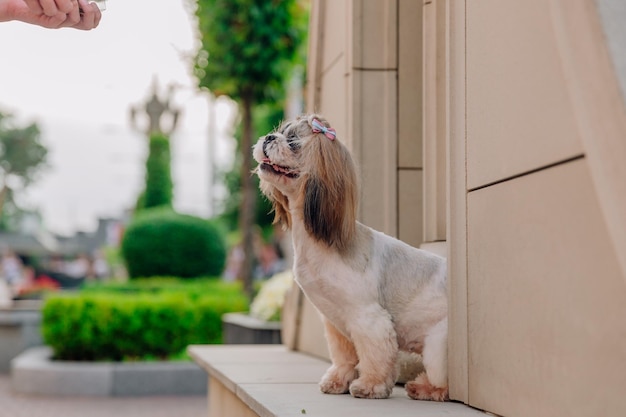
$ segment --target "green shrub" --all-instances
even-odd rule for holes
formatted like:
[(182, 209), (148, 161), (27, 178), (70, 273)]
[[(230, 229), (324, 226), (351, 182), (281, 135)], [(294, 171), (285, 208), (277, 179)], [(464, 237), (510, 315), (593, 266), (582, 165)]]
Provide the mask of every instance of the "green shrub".
[(45, 342), (53, 348), (55, 358), (62, 360), (85, 360), (89, 361), (135, 359), (150, 357), (163, 358), (179, 354), (190, 344), (208, 344), (221, 343), (222, 337), (221, 316), (227, 312), (247, 310), (247, 300), (239, 286), (214, 280), (201, 291), (201, 286), (207, 280), (187, 286), (173, 284), (169, 287), (131, 285), (125, 289), (123, 285), (95, 286), (75, 294), (56, 294), (47, 298), (42, 311), (42, 331)]
[(170, 167), (171, 163), (170, 148), (170, 143), (168, 137), (160, 133), (154, 133), (150, 135), (148, 157), (146, 161), (146, 186), (145, 191), (139, 196), (137, 207), (139, 209), (145, 209), (164, 206), (171, 208), (172, 204), (173, 185), (171, 177)]
[(226, 260), (226, 246), (224, 233), (216, 224), (200, 218), (176, 213), (169, 209), (146, 209), (138, 214), (128, 227), (124, 235), (121, 246), (122, 254), (130, 277), (147, 277), (169, 275), (181, 277), (218, 276), (222, 273)]

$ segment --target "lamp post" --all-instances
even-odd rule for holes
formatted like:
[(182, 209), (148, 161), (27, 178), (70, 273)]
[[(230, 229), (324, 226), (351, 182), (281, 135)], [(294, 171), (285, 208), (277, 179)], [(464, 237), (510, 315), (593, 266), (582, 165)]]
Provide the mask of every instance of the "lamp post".
[[(148, 137), (152, 134), (156, 133), (160, 133), (168, 137), (173, 133), (177, 126), (180, 114), (180, 110), (172, 106), (172, 98), (176, 89), (174, 85), (169, 85), (165, 98), (161, 98), (158, 93), (158, 84), (155, 78), (152, 85), (152, 92), (150, 98), (143, 103), (130, 108), (130, 117), (131, 125), (137, 130), (145, 133)], [(148, 119), (146, 125), (142, 128), (138, 119), (139, 114), (147, 115)], [(169, 119), (169, 124), (164, 122)]]

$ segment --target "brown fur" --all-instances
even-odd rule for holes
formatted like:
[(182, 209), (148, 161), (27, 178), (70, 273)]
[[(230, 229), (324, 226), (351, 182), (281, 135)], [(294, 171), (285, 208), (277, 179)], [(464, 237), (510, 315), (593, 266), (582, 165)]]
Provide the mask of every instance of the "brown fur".
[(342, 144), (323, 139), (314, 143), (318, 145), (320, 152), (316, 154), (321, 161), (325, 161), (330, 166), (320, 170), (310, 171), (305, 186), (304, 220), (308, 232), (331, 247), (335, 247), (341, 252), (346, 250), (349, 242), (353, 239), (355, 232), (356, 210), (356, 178), (350, 178), (346, 173), (353, 173), (354, 169), (347, 167), (351, 162), (344, 152), (323, 152), (330, 146), (338, 146), (345, 150)]
[[(303, 203), (304, 221), (308, 232), (318, 240), (342, 252), (346, 251), (356, 232), (356, 218), (358, 190), (354, 164), (347, 148), (337, 140), (331, 140), (320, 133), (315, 140), (310, 140), (302, 144), (301, 159), (304, 163), (300, 173), (304, 189), (301, 195), (305, 195)], [(275, 216), (274, 223), (281, 223), (287, 228), (291, 228), (291, 219), (288, 209), (289, 203), (287, 198), (270, 183), (262, 184), (262, 191), (272, 203)], [(322, 123), (328, 126), (327, 122), (320, 116), (316, 116)]]

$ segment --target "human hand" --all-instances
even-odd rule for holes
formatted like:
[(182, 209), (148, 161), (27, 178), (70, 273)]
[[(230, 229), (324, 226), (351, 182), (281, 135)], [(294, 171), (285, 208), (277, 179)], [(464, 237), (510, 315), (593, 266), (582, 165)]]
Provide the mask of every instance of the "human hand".
[(101, 12), (95, 3), (89, 3), (85, 0), (0, 0), (0, 21), (12, 20), (16, 20), (48, 28), (53, 28), (70, 27), (82, 30), (90, 30), (98, 26), (101, 18)]
[(75, 7), (76, 2), (71, 0), (23, 0), (31, 11), (36, 15), (43, 15), (51, 17), (70, 14)]
[(85, 30), (90, 30), (95, 28), (98, 26), (102, 16), (101, 11), (97, 4), (94, 2), (89, 2), (86, 0), (78, 0), (79, 8), (80, 21), (75, 25), (70, 27), (78, 29)]

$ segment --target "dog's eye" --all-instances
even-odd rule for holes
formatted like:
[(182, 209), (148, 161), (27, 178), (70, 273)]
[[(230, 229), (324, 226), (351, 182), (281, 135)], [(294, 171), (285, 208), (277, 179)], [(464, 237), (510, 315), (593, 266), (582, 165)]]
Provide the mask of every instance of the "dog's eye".
[(287, 142), (291, 150), (295, 152), (296, 151), (300, 149), (300, 141), (299, 143), (298, 138), (296, 135), (292, 134), (292, 135), (287, 136)]

